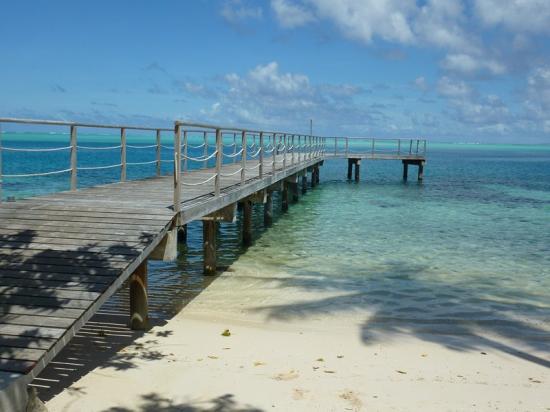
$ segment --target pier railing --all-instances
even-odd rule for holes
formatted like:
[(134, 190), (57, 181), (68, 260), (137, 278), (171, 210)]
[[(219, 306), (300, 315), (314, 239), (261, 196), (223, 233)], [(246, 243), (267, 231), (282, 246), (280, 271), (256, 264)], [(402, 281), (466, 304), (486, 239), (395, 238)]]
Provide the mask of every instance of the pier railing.
[[(292, 133), (242, 129), (205, 124), (182, 122), (175, 122), (174, 128), (160, 128), (125, 125), (100, 124), (28, 119), (0, 118), (0, 203), (3, 199), (2, 192), (3, 180), (67, 175), (70, 190), (75, 192), (78, 188), (79, 175), (83, 172), (95, 171), (105, 173), (118, 170), (117, 180), (123, 182), (128, 179), (128, 169), (134, 167), (155, 166), (151, 176), (161, 176), (164, 163), (172, 164), (172, 173), (174, 177), (174, 200), (177, 209), (181, 201), (182, 187), (212, 185), (212, 191), (215, 196), (220, 196), (221, 180), (239, 175), (241, 184), (253, 177), (261, 178), (265, 175), (305, 161), (321, 158), (325, 154), (326, 141), (324, 137)], [(2, 123), (19, 124), (61, 128), (62, 133), (68, 134), (68, 143), (51, 147), (31, 147), (2, 144)], [(23, 154), (28, 153), (43, 154), (57, 152), (67, 154), (65, 163), (66, 167), (20, 173), (4, 173), (3, 156), (8, 152)], [(120, 135), (120, 139), (114, 144), (83, 144), (87, 137), (78, 135), (83, 130), (89, 131), (94, 129), (109, 129)], [(78, 156), (83, 152), (97, 152), (99, 158), (106, 159), (111, 163), (101, 165), (81, 164)], [(206, 168), (212, 173), (200, 182), (187, 181), (182, 176), (186, 171)], [(126, 136), (128, 131), (145, 134), (140, 144), (129, 144)], [(222, 173), (222, 165), (229, 163), (239, 164), (238, 169), (227, 174)], [(128, 161), (128, 150), (144, 152), (138, 161)], [(139, 176), (147, 178), (147, 173)]]
[(393, 158), (400, 159), (408, 157), (425, 157), (427, 148), (427, 140), (418, 138), (404, 139), (389, 139), (361, 137), (327, 137), (325, 141), (326, 143), (326, 155), (329, 157), (351, 157), (355, 155), (370, 158), (382, 158), (380, 159)]
[[(325, 152), (325, 137), (291, 133), (249, 129), (176, 121), (174, 134), (175, 164), (182, 167), (183, 175), (176, 170), (174, 174), (174, 204), (179, 207), (181, 199), (182, 188), (186, 186), (201, 186), (213, 183), (213, 192), (214, 196), (220, 196), (221, 180), (239, 175), (241, 185), (251, 178), (262, 178), (267, 174), (273, 174), (288, 167), (323, 157)], [(196, 182), (185, 181), (185, 172), (189, 170), (191, 164), (198, 164), (210, 172), (202, 181)], [(222, 164), (232, 163), (238, 165), (230, 173), (222, 173)], [(200, 156), (190, 156), (190, 150), (202, 150)]]

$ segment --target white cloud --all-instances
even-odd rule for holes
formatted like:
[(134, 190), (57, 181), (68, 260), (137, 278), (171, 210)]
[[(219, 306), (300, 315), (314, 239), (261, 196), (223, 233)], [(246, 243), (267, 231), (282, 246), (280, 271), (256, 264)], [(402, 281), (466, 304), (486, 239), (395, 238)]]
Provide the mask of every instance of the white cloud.
[(393, 43), (421, 47), (434, 47), (443, 51), (445, 56), (441, 62), (441, 67), (446, 71), (471, 77), (501, 76), (513, 71), (524, 70), (528, 64), (524, 62), (525, 58), (532, 58), (535, 53), (541, 54), (541, 49), (536, 50), (531, 36), (550, 33), (550, 0), (426, 0), (422, 2), (413, 0), (271, 0), (271, 5), (281, 26), (285, 28), (294, 28), (316, 21), (321, 24), (330, 23), (347, 38), (369, 45), (378, 39)]
[(450, 54), (446, 56), (442, 62), (443, 67), (450, 71), (457, 72), (462, 74), (471, 75), (485, 70), (491, 74), (498, 75), (506, 73), (506, 67), (502, 64), (486, 56), (474, 56), (462, 53), (457, 54)]
[(280, 130), (285, 128), (299, 130), (301, 123), (306, 127), (308, 119), (313, 118), (319, 130), (338, 130), (342, 133), (352, 132), (356, 133), (365, 132), (388, 121), (388, 117), (381, 110), (372, 110), (366, 105), (361, 105), (359, 101), (366, 94), (363, 88), (355, 85), (343, 84), (312, 84), (308, 76), (298, 73), (282, 72), (277, 62), (271, 62), (264, 65), (258, 65), (243, 75), (235, 73), (226, 74), (223, 78), (223, 84), (216, 88), (217, 93), (211, 97), (217, 103), (216, 107), (208, 106), (199, 113), (206, 120), (212, 120), (257, 127), (270, 127)]
[(425, 77), (421, 76), (415, 79), (414, 83), (417, 88), (422, 91), (426, 91), (428, 89), (428, 85), (426, 80)]
[(247, 20), (260, 20), (263, 16), (263, 11), (261, 7), (257, 6), (250, 6), (246, 4), (241, 0), (228, 0), (223, 3), (222, 9), (220, 11), (221, 16), (230, 23), (234, 24), (238, 24), (243, 22)]
[(275, 14), (280, 25), (286, 28), (293, 28), (302, 26), (315, 20), (313, 13), (306, 8), (292, 2), (292, 0), (271, 0), (271, 6)]
[(478, 16), (483, 23), (488, 26), (501, 26), (515, 31), (534, 32), (550, 32), (550, 2), (547, 0), (475, 0), (475, 10)]
[(471, 96), (473, 92), (470, 86), (469, 86), (463, 81), (453, 80), (447, 77), (442, 77), (438, 82), (437, 88), (438, 92), (441, 96), (453, 99), (461, 98), (465, 98)]
[(307, 0), (315, 9), (316, 14), (322, 18), (332, 20), (335, 24), (346, 36), (369, 44), (375, 36), (391, 41), (396, 41), (402, 43), (411, 43), (415, 38), (410, 25), (410, 16), (414, 11), (415, 5), (413, 0), (341, 0), (337, 1), (329, 0)]
[(534, 127), (541, 126), (546, 133), (550, 132), (550, 67), (539, 67), (532, 72), (528, 77), (527, 82), (526, 97), (523, 103), (529, 120), (537, 124)]

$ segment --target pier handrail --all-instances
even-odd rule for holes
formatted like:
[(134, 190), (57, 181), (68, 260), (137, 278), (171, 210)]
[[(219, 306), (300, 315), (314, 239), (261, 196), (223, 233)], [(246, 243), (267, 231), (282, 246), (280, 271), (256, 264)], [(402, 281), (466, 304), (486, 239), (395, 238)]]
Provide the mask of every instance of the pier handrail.
[[(163, 163), (173, 163), (174, 189), (174, 208), (179, 211), (183, 186), (199, 186), (213, 183), (212, 192), (214, 196), (221, 196), (221, 179), (231, 177), (240, 173), (240, 184), (250, 178), (263, 178), (270, 169), (269, 174), (274, 174), (278, 171), (297, 164), (327, 157), (349, 157), (355, 154), (374, 158), (426, 156), (426, 140), (417, 138), (405, 139), (395, 139), (367, 137), (322, 136), (275, 131), (250, 129), (241, 127), (182, 121), (176, 120), (173, 128), (114, 124), (101, 124), (97, 123), (0, 117), (0, 126), (4, 123), (68, 127), (70, 131), (69, 145), (60, 147), (32, 148), (10, 147), (3, 146), (1, 141), (2, 137), (0, 128), (0, 203), (2, 199), (2, 178), (17, 178), (54, 175), (66, 173), (70, 174), (70, 190), (75, 191), (78, 187), (78, 171), (120, 169), (120, 181), (124, 182), (127, 178), (127, 167), (132, 166), (156, 165), (154, 174), (160, 177)], [(3, 152), (20, 152), (69, 152), (70, 168), (33, 173), (3, 174), (2, 165)], [(120, 131), (120, 144), (109, 146), (87, 146), (78, 144), (78, 131), (85, 128), (115, 129)], [(104, 151), (120, 150), (120, 160), (113, 164), (96, 166), (78, 164), (78, 152), (90, 150)], [(148, 132), (155, 131), (154, 144), (128, 145), (126, 135), (128, 130)], [(197, 162), (202, 169), (213, 168), (212, 175), (201, 182), (184, 182), (182, 175), (191, 168), (196, 169)], [(127, 158), (127, 149), (154, 149), (154, 158), (148, 160), (129, 162)], [(174, 133), (174, 146), (162, 144), (162, 132)], [(222, 165), (227, 163), (240, 164), (238, 169), (229, 173), (221, 174)], [(168, 158), (163, 158), (163, 150), (173, 150), (173, 155)], [(258, 164), (251, 166), (247, 163), (256, 159)], [(196, 145), (196, 138), (203, 141)], [(329, 145), (331, 138), (334, 142), (333, 146)], [(355, 151), (361, 145), (361, 151)], [(224, 148), (231, 148), (225, 152)]]
[[(131, 125), (105, 124), (35, 119), (12, 118), (0, 117), (0, 126), (4, 123), (33, 125), (69, 127), (69, 146), (46, 148), (14, 147), (4, 146), (0, 143), (0, 202), (2, 202), (2, 187), (4, 178), (24, 178), (56, 175), (66, 173), (70, 174), (70, 191), (76, 191), (78, 187), (78, 171), (88, 171), (120, 168), (120, 181), (125, 181), (127, 177), (127, 166), (156, 165), (155, 175), (160, 177), (162, 163), (175, 161), (171, 159), (162, 159), (162, 152), (163, 146), (161, 140), (161, 132), (173, 132), (173, 129), (162, 127), (150, 127)], [(4, 174), (2, 166), (3, 152), (31, 152), (35, 153), (61, 151), (69, 151), (69, 168), (39, 172)], [(120, 144), (113, 146), (87, 146), (78, 144), (78, 129), (91, 128), (112, 129), (120, 131)], [(78, 151), (107, 151), (120, 149), (120, 161), (114, 164), (95, 166), (78, 166)], [(147, 145), (128, 145), (126, 139), (126, 130), (155, 132), (155, 144)], [(152, 161), (127, 162), (127, 148), (134, 149), (155, 148), (155, 155)], [(2, 134), (0, 128), (0, 142), (2, 139)]]
[[(329, 156), (336, 157), (340, 156), (345, 157), (350, 157), (355, 154), (362, 155), (373, 158), (387, 156), (394, 156), (398, 157), (407, 156), (425, 156), (427, 148), (427, 140), (420, 138), (387, 138), (365, 137), (343, 137), (334, 136), (330, 137), (326, 137), (324, 145), (326, 151), (326, 141), (331, 139), (335, 141), (330, 151), (325, 153)], [(355, 152), (353, 146), (359, 146), (361, 143), (361, 149)]]
[[(200, 186), (213, 183), (213, 195), (217, 197), (221, 196), (222, 178), (229, 178), (239, 174), (241, 186), (248, 178), (263, 178), (269, 167), (271, 175), (287, 168), (287, 166), (320, 158), (323, 154), (321, 147), (324, 138), (319, 136), (308, 136), (311, 144), (302, 147), (294, 145), (295, 136), (304, 136), (294, 133), (266, 131), (211, 124), (176, 121), (174, 125), (174, 131), (176, 135), (184, 134), (184, 162), (183, 171), (188, 170), (187, 161), (203, 162), (203, 168), (208, 168), (209, 161), (214, 162), (212, 174), (201, 182), (186, 182), (184, 175), (174, 180), (174, 198), (175, 203), (181, 198), (182, 186)], [(199, 157), (190, 157), (187, 153), (189, 135), (202, 133), (202, 143), (196, 146), (196, 149), (203, 148), (203, 154)], [(238, 168), (230, 173), (221, 173), (222, 165), (226, 163), (240, 164)], [(258, 163), (251, 167), (247, 166), (248, 161), (252, 161), (258, 157)], [(181, 149), (180, 144), (175, 144), (174, 148), (177, 154)], [(215, 142), (209, 142), (209, 137), (215, 135)], [(226, 152), (223, 148), (231, 148), (231, 152)], [(240, 133), (240, 143), (236, 137)], [(214, 151), (210, 151), (209, 147), (214, 147)], [(224, 142), (224, 138), (230, 140)]]

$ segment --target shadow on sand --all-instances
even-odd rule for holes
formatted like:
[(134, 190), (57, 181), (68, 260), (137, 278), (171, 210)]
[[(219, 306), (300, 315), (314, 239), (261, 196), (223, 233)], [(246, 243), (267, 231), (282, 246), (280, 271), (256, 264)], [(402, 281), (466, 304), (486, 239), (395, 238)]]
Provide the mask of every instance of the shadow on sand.
[(344, 280), (318, 271), (299, 270), (290, 278), (265, 279), (270, 282), (277, 281), (281, 289), (295, 287), (310, 291), (334, 292), (335, 296), (314, 300), (271, 306), (258, 307), (254, 310), (265, 314), (267, 319), (286, 320), (305, 318), (322, 313), (326, 314), (365, 311), (367, 316), (360, 329), (361, 340), (367, 345), (386, 340), (391, 335), (407, 335), (442, 345), (456, 351), (476, 351), (491, 349), (509, 354), (550, 369), (550, 305), (539, 296), (514, 290), (511, 294), (520, 299), (516, 301), (507, 298), (507, 292), (504, 288), (498, 293), (490, 293), (482, 288), (475, 288), (468, 285), (433, 280), (428, 276), (423, 276), (429, 269), (425, 266), (394, 262), (362, 277)]

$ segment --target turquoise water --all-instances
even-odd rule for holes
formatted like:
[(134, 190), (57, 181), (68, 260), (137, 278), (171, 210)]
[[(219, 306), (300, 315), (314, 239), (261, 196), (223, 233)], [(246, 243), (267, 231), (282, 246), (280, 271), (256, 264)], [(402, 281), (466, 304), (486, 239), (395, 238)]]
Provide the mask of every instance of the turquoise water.
[[(312, 302), (299, 308), (300, 317), (369, 307), (376, 315), (363, 325), (364, 337), (374, 331), (404, 331), (418, 335), (437, 329), (460, 334), (483, 330), (544, 349), (550, 339), (550, 146), (469, 145), (429, 144), (424, 184), (415, 182), (416, 167), (410, 167), (408, 184), (401, 183), (401, 163), (392, 161), (367, 161), (362, 164), (362, 181), (358, 184), (345, 181), (346, 163), (341, 160), (327, 160), (321, 170), (321, 185), (306, 195), (284, 215), (277, 208), (275, 225), (267, 231), (262, 227), (261, 208), (255, 208), (255, 245), (245, 251), (240, 245), (239, 223), (221, 225), (219, 233), (220, 266), (227, 266), (238, 259), (240, 263), (279, 269), (295, 275), (280, 286), (345, 292), (342, 297)], [(176, 264), (151, 263), (151, 300), (154, 316), (164, 319), (171, 316), (212, 281), (202, 275), (200, 224), (191, 223), (188, 243)], [(31, 181), (22, 179), (4, 180), (4, 194), (17, 196), (43, 192), (68, 185), (65, 177), (58, 176)], [(31, 160), (4, 153), (4, 171), (36, 170), (46, 166), (64, 168), (64, 162), (38, 155)], [(118, 179), (117, 171), (80, 177), (83, 185)], [(269, 316), (283, 318), (296, 313), (296, 307), (269, 308)], [(4, 145), (36, 146), (36, 141), (4, 136)], [(123, 289), (105, 306), (114, 310), (124, 305), (126, 293)], [(118, 153), (109, 157), (79, 157), (79, 161), (115, 163)], [(136, 149), (131, 161), (153, 160), (155, 152), (143, 153)], [(154, 173), (153, 167), (134, 171), (132, 178)], [(59, 145), (59, 140), (51, 139), (41, 145)], [(162, 173), (171, 171), (171, 165), (165, 165)], [(94, 144), (113, 144), (97, 139)], [(169, 158), (170, 152), (167, 148), (164, 157)]]

